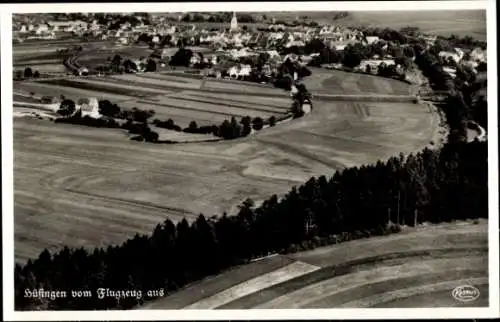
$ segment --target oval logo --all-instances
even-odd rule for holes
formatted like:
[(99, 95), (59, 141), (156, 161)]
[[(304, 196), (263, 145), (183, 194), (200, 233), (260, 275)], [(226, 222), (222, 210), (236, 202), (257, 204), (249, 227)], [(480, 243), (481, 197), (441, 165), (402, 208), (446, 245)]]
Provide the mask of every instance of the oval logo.
[(480, 292), (476, 287), (468, 285), (463, 285), (455, 288), (452, 292), (452, 296), (457, 300), (464, 302), (468, 302), (476, 300), (480, 295)]

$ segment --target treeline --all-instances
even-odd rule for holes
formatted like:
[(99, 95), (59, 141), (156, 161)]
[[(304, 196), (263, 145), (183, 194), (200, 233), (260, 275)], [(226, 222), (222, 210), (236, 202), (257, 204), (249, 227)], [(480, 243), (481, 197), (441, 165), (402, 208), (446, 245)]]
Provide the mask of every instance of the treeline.
[(441, 39), (446, 41), (452, 45), (456, 47), (461, 47), (472, 48), (479, 47), (484, 50), (486, 50), (487, 46), (487, 42), (478, 40), (470, 36), (466, 36), (462, 37), (452, 34), (452, 35), (448, 37), (438, 36), (438, 39)]
[(245, 116), (238, 122), (234, 116), (229, 120), (225, 120), (219, 125), (207, 125), (199, 126), (195, 121), (191, 121), (187, 128), (183, 129), (175, 123), (171, 118), (166, 121), (163, 121), (156, 119), (152, 123), (158, 127), (179, 132), (198, 134), (210, 134), (228, 140), (244, 137), (251, 133), (252, 129), (257, 131), (263, 129), (264, 125), (274, 126), (279, 120), (274, 116), (270, 116), (266, 121), (260, 117), (251, 118), (250, 116)]
[[(96, 118), (86, 115), (82, 115), (81, 109), (76, 110), (76, 106), (74, 101), (67, 99), (63, 99), (57, 112), (62, 117), (55, 119), (56, 123), (76, 124), (93, 127), (110, 128), (119, 128), (127, 130), (131, 134), (135, 134), (130, 140), (158, 143), (163, 143), (159, 139), (159, 134), (151, 129), (149, 125), (149, 121), (155, 114), (155, 110), (144, 110), (136, 108), (128, 109), (123, 109), (108, 100), (102, 100), (98, 102), (98, 109), (100, 117)], [(274, 116), (264, 119), (260, 117), (253, 118), (249, 116), (245, 116), (238, 122), (234, 116), (229, 120), (225, 120), (219, 125), (210, 125), (198, 126), (194, 119), (184, 130), (171, 119), (164, 121), (155, 118), (151, 123), (156, 127), (181, 132), (197, 134), (210, 134), (228, 140), (244, 137), (251, 133), (252, 129), (258, 131), (267, 126), (274, 127), (282, 118), (278, 119)], [(283, 116), (283, 119), (292, 116), (296, 118), (304, 115), (302, 105), (306, 102), (310, 103), (311, 96), (304, 84), (297, 84), (297, 92), (292, 96), (293, 100), (289, 112)], [(116, 119), (125, 121), (120, 124)], [(87, 103), (82, 100), (79, 105)]]
[[(232, 18), (233, 14), (232, 12), (217, 12), (215, 13), (187, 13), (182, 16), (181, 21), (186, 22), (191, 22), (196, 23), (194, 22), (226, 23), (230, 22)], [(255, 23), (256, 19), (250, 14), (244, 13), (237, 13), (237, 19), (239, 23)]]
[[(119, 128), (127, 130), (131, 134), (138, 134), (130, 139), (149, 142), (158, 142), (159, 134), (151, 130), (147, 124), (148, 120), (155, 115), (155, 110), (142, 110), (137, 108), (123, 109), (107, 100), (102, 100), (98, 102), (98, 110), (100, 117), (96, 118), (89, 115), (83, 115), (81, 109), (76, 110), (76, 106), (74, 101), (65, 98), (60, 104), (57, 114), (63, 116), (54, 120), (57, 123), (62, 123), (82, 125), (91, 127), (110, 128)], [(79, 101), (79, 105), (88, 104), (88, 102)], [(126, 121), (121, 124), (116, 119)]]
[[(91, 250), (65, 248), (52, 255), (45, 249), (36, 260), (29, 260), (26, 265), (17, 264), (15, 268), (15, 309), (20, 310), (42, 308), (63, 310), (129, 309), (148, 300), (148, 297), (97, 300), (95, 293), (96, 288), (126, 289), (151, 290), (162, 288), (170, 293), (189, 283), (231, 267), (268, 254), (293, 252), (354, 239), (386, 234), (399, 231), (399, 225), (413, 225), (417, 223), (450, 221), (471, 218), (488, 218), (487, 189), (487, 144), (478, 142), (468, 144), (456, 142), (446, 144), (441, 151), (425, 150), (415, 155), (395, 157), (375, 165), (355, 167), (336, 172), (332, 177), (312, 178), (302, 185), (294, 188), (281, 199), (274, 195), (256, 207), (251, 199), (243, 201), (236, 216), (223, 215), (215, 218), (211, 214), (201, 215), (191, 224), (185, 219), (175, 224), (169, 219), (158, 225), (150, 235), (136, 235), (121, 245)], [(94, 290), (94, 296), (89, 298), (37, 299), (24, 297), (24, 289), (40, 289), (48, 290)]]
[(27, 67), (23, 70), (25, 71), (19, 70), (18, 69), (15, 73), (15, 80), (17, 80), (35, 78), (35, 79), (40, 77), (40, 73), (38, 70), (32, 71), (34, 70), (30, 67)]

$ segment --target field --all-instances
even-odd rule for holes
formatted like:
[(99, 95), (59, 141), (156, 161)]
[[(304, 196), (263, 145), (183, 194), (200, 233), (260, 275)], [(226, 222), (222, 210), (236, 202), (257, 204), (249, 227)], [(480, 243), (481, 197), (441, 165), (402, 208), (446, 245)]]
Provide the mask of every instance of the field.
[(292, 20), (299, 16), (307, 16), (312, 20), (316, 21), (321, 24), (329, 24), (333, 23), (337, 25), (348, 26), (367, 26), (398, 29), (409, 26), (417, 27), (423, 32), (449, 37), (452, 33), (463, 37), (468, 35), (480, 40), (486, 40), (486, 10), (450, 10), (446, 11), (434, 10), (426, 10), (424, 11), (399, 11), (396, 13), (393, 11), (350, 11), (347, 17), (336, 20), (332, 20), (334, 13), (325, 11), (321, 12), (316, 11), (304, 12), (268, 12), (267, 15), (274, 17), (278, 20)]
[[(233, 141), (182, 144), (178, 145), (159, 145), (130, 141), (125, 131), (113, 129), (100, 129), (53, 123), (41, 120), (14, 118), (14, 151), (16, 260), (23, 261), (38, 254), (45, 246), (54, 251), (62, 245), (77, 246), (102, 246), (122, 242), (137, 232), (148, 232), (167, 216), (176, 221), (184, 217), (191, 219), (201, 213), (211, 216), (224, 212), (233, 213), (241, 201), (248, 197), (258, 202), (275, 193), (280, 195), (314, 175), (330, 174), (341, 168), (369, 163), (395, 155), (419, 150), (439, 138), (439, 117), (424, 106), (410, 103), (346, 101), (315, 101), (313, 113), (299, 119), (264, 130), (253, 136)], [(207, 81), (220, 89), (193, 89), (191, 84), (201, 81), (188, 77), (175, 76), (177, 88), (172, 89), (170, 75), (121, 75), (108, 80), (79, 79), (78, 84), (93, 85), (84, 89), (38, 82), (15, 83), (16, 98), (28, 100), (20, 93), (33, 91), (36, 96), (65, 94), (68, 98), (89, 97), (107, 98), (123, 107), (153, 108), (158, 119), (171, 118), (183, 127), (194, 119), (200, 124), (222, 121), (230, 116), (257, 115), (265, 117), (286, 112), (291, 101), (286, 92), (237, 82)], [(151, 79), (156, 85), (143, 97), (134, 97)], [(162, 131), (159, 139), (172, 138), (171, 131)], [(131, 91), (130, 77), (134, 77), (135, 89)], [(73, 86), (78, 82), (72, 78), (65, 80)]]
[[(155, 118), (162, 120), (172, 119), (179, 125), (186, 128), (193, 119), (200, 125), (206, 125), (219, 124), (234, 117), (240, 118), (246, 116), (268, 118), (283, 115), (290, 109), (291, 101), (286, 92), (276, 89), (262, 86), (258, 86), (248, 83), (207, 80), (202, 88), (202, 81), (191, 75), (177, 74), (148, 74), (126, 74), (103, 78), (98, 77), (88, 78), (58, 78), (29, 82), (15, 82), (14, 91), (27, 94), (32, 92), (39, 95), (65, 96), (74, 100), (87, 97), (95, 97), (99, 99), (108, 99), (124, 108), (132, 108), (151, 109), (155, 110)], [(246, 94), (254, 96), (250, 102)]]
[(336, 70), (334, 71), (317, 68), (311, 68), (312, 75), (305, 80), (305, 84), (310, 92), (317, 93), (354, 95), (358, 94), (409, 95), (409, 85), (403, 82), (393, 79), (363, 74), (345, 72)]
[(361, 25), (385, 28), (385, 27), (397, 29), (408, 26), (418, 27), (422, 32), (445, 36), (447, 37), (453, 34), (463, 37), (468, 35), (480, 40), (486, 40), (486, 10), (476, 10), (430, 11), (401, 11), (396, 14), (392, 11), (371, 12), (369, 11), (356, 11), (350, 12), (346, 18), (336, 21), (336, 23), (343, 25)]
[[(475, 225), (470, 222), (464, 222), (422, 227), (416, 230), (408, 228), (400, 234), (354, 241), (295, 254), (273, 256), (231, 269), (221, 274), (193, 284), (162, 299), (147, 304), (140, 309), (253, 309), (354, 308), (382, 307), (391, 308), (428, 307), (488, 307), (488, 252), (487, 221), (482, 221)], [(473, 285), (479, 289), (481, 295), (476, 301), (465, 303), (454, 299), (451, 294), (454, 288), (463, 285)]]

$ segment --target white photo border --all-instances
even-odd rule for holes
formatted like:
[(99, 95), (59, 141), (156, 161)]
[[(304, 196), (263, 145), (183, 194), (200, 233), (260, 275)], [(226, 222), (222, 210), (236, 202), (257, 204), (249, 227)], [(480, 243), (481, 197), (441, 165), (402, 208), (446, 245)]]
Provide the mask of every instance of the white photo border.
[[(498, 180), (497, 77), (497, 59), (496, 4), (494, 0), (480, 1), (403, 1), (313, 2), (262, 2), (258, 4), (250, 2), (161, 3), (93, 3), (11, 4), (0, 4), (1, 38), (1, 77), (2, 165), (3, 288), (3, 311), (5, 320), (19, 321), (82, 320), (213, 320), (267, 319), (402, 319), (425, 318), (491, 318), (499, 316), (499, 257)], [(489, 216), (489, 308), (361, 309), (238, 310), (148, 310), (114, 311), (48, 311), (14, 312), (14, 283), (13, 279), (14, 257), (13, 172), (12, 67), (12, 14), (17, 13), (62, 12), (163, 12), (220, 11), (222, 7), (233, 11), (265, 11), (258, 8), (266, 8), (265, 12), (280, 11), (401, 11), (444, 10), (487, 10), (488, 100), (488, 130)]]

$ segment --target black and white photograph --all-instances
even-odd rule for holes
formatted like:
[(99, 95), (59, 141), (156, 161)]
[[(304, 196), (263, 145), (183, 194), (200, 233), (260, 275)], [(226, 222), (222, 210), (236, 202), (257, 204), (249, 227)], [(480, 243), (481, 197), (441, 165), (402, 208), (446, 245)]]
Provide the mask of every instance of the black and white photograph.
[(421, 1), (393, 3), (373, 1), (344, 3), (274, 3), (168, 4), (154, 3), (2, 5), (2, 142), (4, 261), (4, 298), (10, 298), (7, 310), (13, 319), (35, 319), (35, 312), (45, 320), (76, 318), (70, 311), (96, 311), (141, 319), (166, 309), (178, 318), (195, 311), (207, 320), (212, 313), (230, 317), (231, 311), (268, 313), (296, 309), (305, 313), (339, 309), (407, 309), (423, 317), (434, 316), (433, 310), (454, 308), (447, 317), (498, 316), (498, 185), (496, 31), (495, 1)]

